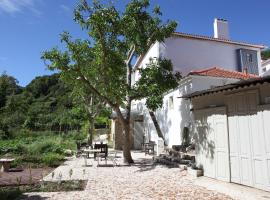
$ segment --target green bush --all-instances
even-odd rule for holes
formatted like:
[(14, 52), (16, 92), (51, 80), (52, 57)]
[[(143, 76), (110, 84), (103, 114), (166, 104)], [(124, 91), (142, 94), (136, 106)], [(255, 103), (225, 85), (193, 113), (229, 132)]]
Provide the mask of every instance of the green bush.
[(64, 153), (64, 149), (61, 147), (60, 142), (54, 139), (46, 139), (48, 140), (41, 141), (37, 141), (28, 146), (27, 150), (28, 152), (28, 154), (37, 154), (50, 153), (54, 153), (63, 154)]
[(0, 194), (1, 200), (11, 200), (16, 199), (23, 193), (17, 188), (0, 188)]
[[(7, 140), (0, 140), (0, 157), (10, 154), (10, 157), (15, 158), (15, 162), (13, 167), (21, 166), (22, 165), (26, 166), (30, 164), (31, 165), (37, 167), (43, 165), (48, 165), (48, 163), (52, 163), (49, 165), (58, 165), (58, 162), (54, 163), (49, 160), (59, 160), (63, 159), (64, 153), (66, 149), (76, 150), (76, 138), (85, 138), (85, 136), (79, 132), (74, 132), (63, 135), (63, 136), (49, 132), (32, 132), (25, 130), (17, 134), (15, 138)], [(50, 154), (47, 156), (45, 155)], [(55, 154), (52, 156), (50, 155)]]
[(60, 146), (60, 142), (49, 140), (50, 141), (45, 141), (39, 144), (40, 145), (38, 149), (40, 153), (54, 153), (63, 154), (64, 152), (63, 148)]
[(23, 163), (23, 161), (21, 157), (16, 157), (18, 158), (15, 158), (14, 162), (11, 162), (11, 168), (21, 167)]
[(41, 163), (42, 163), (42, 159), (40, 155), (36, 155), (26, 154), (28, 155), (24, 155), (21, 157), (23, 162), (26, 163), (30, 163), (37, 164), (37, 165)]
[(64, 160), (64, 156), (59, 154), (53, 153), (46, 153), (48, 154), (44, 154), (42, 157), (42, 162), (46, 165), (52, 167), (60, 165), (63, 160)]
[(0, 129), (0, 139), (5, 140), (11, 139), (15, 137), (14, 136), (13, 132), (12, 132), (9, 130), (4, 130)]
[(21, 155), (26, 154), (28, 150), (26, 145), (19, 143), (18, 142), (18, 146), (17, 144), (15, 150), (14, 148), (14, 153)]

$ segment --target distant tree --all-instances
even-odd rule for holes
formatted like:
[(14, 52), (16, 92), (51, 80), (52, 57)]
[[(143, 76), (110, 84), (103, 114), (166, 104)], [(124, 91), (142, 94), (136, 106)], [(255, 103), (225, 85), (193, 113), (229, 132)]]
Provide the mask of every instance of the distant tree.
[(270, 58), (270, 49), (268, 49), (266, 50), (261, 52), (261, 56), (263, 60), (266, 60)]
[[(150, 81), (141, 83), (150, 84), (142, 86), (141, 84), (132, 85), (131, 78), (133, 72), (131, 62), (134, 57), (145, 54), (152, 44), (157, 41), (162, 42), (166, 38), (170, 36), (177, 26), (176, 22), (170, 22), (163, 24), (160, 18), (161, 14), (159, 7), (156, 7), (153, 12), (149, 12), (149, 0), (132, 0), (128, 3), (124, 12), (118, 11), (114, 5), (104, 5), (97, 1), (93, 1), (91, 6), (84, 0), (78, 6), (75, 12), (75, 19), (88, 34), (90, 38), (89, 40), (78, 40), (72, 41), (70, 35), (66, 32), (61, 35), (61, 41), (66, 44), (67, 51), (62, 52), (55, 48), (50, 51), (44, 52), (42, 56), (50, 70), (58, 70), (63, 77), (72, 77), (72, 79), (78, 81), (102, 102), (104, 102), (112, 108), (117, 114), (123, 127), (124, 142), (123, 151), (125, 162), (132, 163), (130, 137), (131, 101), (146, 98), (148, 103), (153, 108), (158, 107), (162, 102), (160, 95), (164, 90), (158, 90), (159, 87), (164, 88), (161, 84), (165, 84), (166, 89), (175, 86), (178, 78), (172, 71), (171, 62), (159, 60), (151, 63), (151, 67), (147, 70), (142, 70), (140, 75), (147, 77)], [(154, 97), (150, 92), (152, 89), (158, 97)], [(153, 88), (142, 92), (145, 87)]]
[(18, 87), (18, 82), (14, 77), (10, 76), (8, 76), (4, 71), (0, 77), (0, 108), (4, 107), (8, 96), (10, 95), (19, 93), (21, 91), (21, 87), (19, 85)]
[[(102, 112), (102, 111), (106, 110), (106, 104), (102, 101), (99, 100), (94, 94), (85, 92), (86, 91), (78, 90), (77, 89), (77, 94), (78, 96), (77, 101), (82, 103), (84, 106), (84, 110), (86, 113), (87, 119), (89, 122), (89, 128), (88, 135), (89, 133), (89, 138), (88, 140), (89, 144), (92, 144), (93, 140), (93, 136), (95, 128), (95, 123), (96, 119)], [(79, 91), (81, 92), (78, 93), (78, 91)]]

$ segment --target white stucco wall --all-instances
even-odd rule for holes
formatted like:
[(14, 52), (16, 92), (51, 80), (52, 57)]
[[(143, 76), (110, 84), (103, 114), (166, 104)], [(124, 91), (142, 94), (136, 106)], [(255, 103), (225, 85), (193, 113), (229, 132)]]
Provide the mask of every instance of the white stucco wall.
[[(241, 48), (256, 50), (258, 58), (259, 70), (261, 67), (260, 49), (245, 47), (247, 46), (235, 45), (212, 41), (182, 38), (180, 37), (171, 37), (163, 43), (156, 42), (149, 50), (137, 68), (145, 68), (150, 58), (156, 58), (163, 57), (171, 60), (175, 71), (180, 71), (184, 77), (186, 75), (192, 70), (201, 69), (216, 66), (229, 70), (238, 70), (237, 50)], [(219, 86), (238, 81), (235, 79), (229, 79), (213, 77), (195, 76), (190, 76), (184, 79), (179, 87), (165, 95), (163, 106), (160, 110), (156, 111), (156, 115), (159, 124), (169, 146), (181, 144), (181, 132), (185, 126), (191, 126), (192, 116), (190, 116), (190, 106), (189, 101), (178, 97), (188, 93), (208, 89), (215, 86)], [(146, 138), (156, 142), (157, 136), (156, 130), (145, 105), (145, 100), (135, 101), (132, 104), (132, 109), (144, 113), (144, 131)], [(171, 95), (173, 97), (174, 109), (169, 109), (167, 103)], [(140, 77), (138, 70), (134, 73), (134, 80), (137, 81)]]
[[(214, 86), (218, 86), (238, 81), (238, 79), (228, 79), (215, 77), (195, 76), (190, 76), (183, 79), (180, 84), (179, 87), (171, 91), (164, 95), (163, 103), (163, 107), (155, 112), (160, 127), (165, 137), (167, 145), (170, 147), (173, 145), (177, 145), (181, 144), (182, 140), (182, 136), (181, 135), (184, 127), (188, 127), (192, 132), (193, 126), (193, 118), (189, 108), (191, 108), (189, 100), (178, 98), (185, 94), (191, 93), (196, 91), (208, 89)], [(133, 102), (132, 109), (138, 111), (142, 112), (144, 115), (144, 130), (146, 138), (152, 141), (157, 141), (158, 138), (157, 133), (151, 118), (145, 105), (145, 101), (143, 100), (141, 101)], [(174, 98), (173, 99), (173, 107), (170, 107), (170, 97)]]
[(164, 43), (160, 44), (160, 53), (162, 57), (166, 58), (171, 59), (174, 67), (174, 70), (179, 71), (184, 75), (186, 75), (192, 70), (206, 68), (215, 66), (230, 70), (238, 71), (237, 49), (243, 48), (257, 51), (258, 63), (259, 70), (261, 67), (260, 49), (253, 48), (245, 46), (231, 44), (225, 43), (206, 40), (195, 39), (180, 37), (173, 37), (166, 39)]
[[(156, 43), (152, 45), (152, 46), (148, 51), (142, 61), (139, 66), (139, 68), (145, 68), (149, 62), (149, 59), (154, 58), (159, 58), (160, 54), (159, 51), (159, 47), (160, 43), (158, 42), (156, 42)], [(139, 80), (140, 76), (139, 72), (140, 71), (136, 70), (134, 75), (135, 79), (134, 77), (135, 82)]]
[(262, 64), (262, 69), (265, 68), (265, 72), (262, 72), (262, 76), (266, 76), (270, 75), (270, 61), (268, 62), (266, 62), (263, 66)]

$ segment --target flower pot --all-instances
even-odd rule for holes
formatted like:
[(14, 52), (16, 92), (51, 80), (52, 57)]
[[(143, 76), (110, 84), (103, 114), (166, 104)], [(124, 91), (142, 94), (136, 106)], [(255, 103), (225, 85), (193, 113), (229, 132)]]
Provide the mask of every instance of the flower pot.
[(201, 169), (194, 169), (190, 167), (188, 167), (187, 170), (189, 175), (194, 176), (192, 177), (196, 177), (203, 176), (203, 170)]

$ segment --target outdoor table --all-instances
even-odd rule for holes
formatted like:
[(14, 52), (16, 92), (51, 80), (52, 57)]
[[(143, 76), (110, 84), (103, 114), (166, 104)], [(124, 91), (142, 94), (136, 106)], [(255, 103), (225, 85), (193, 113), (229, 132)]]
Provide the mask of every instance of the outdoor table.
[(13, 160), (15, 159), (6, 159), (2, 158), (4, 159), (0, 159), (1, 172), (8, 172), (9, 171), (11, 162), (15, 161)]
[(90, 154), (100, 153), (100, 149), (84, 149), (83, 152), (87, 153), (87, 157), (89, 158), (89, 154), (92, 153)]

